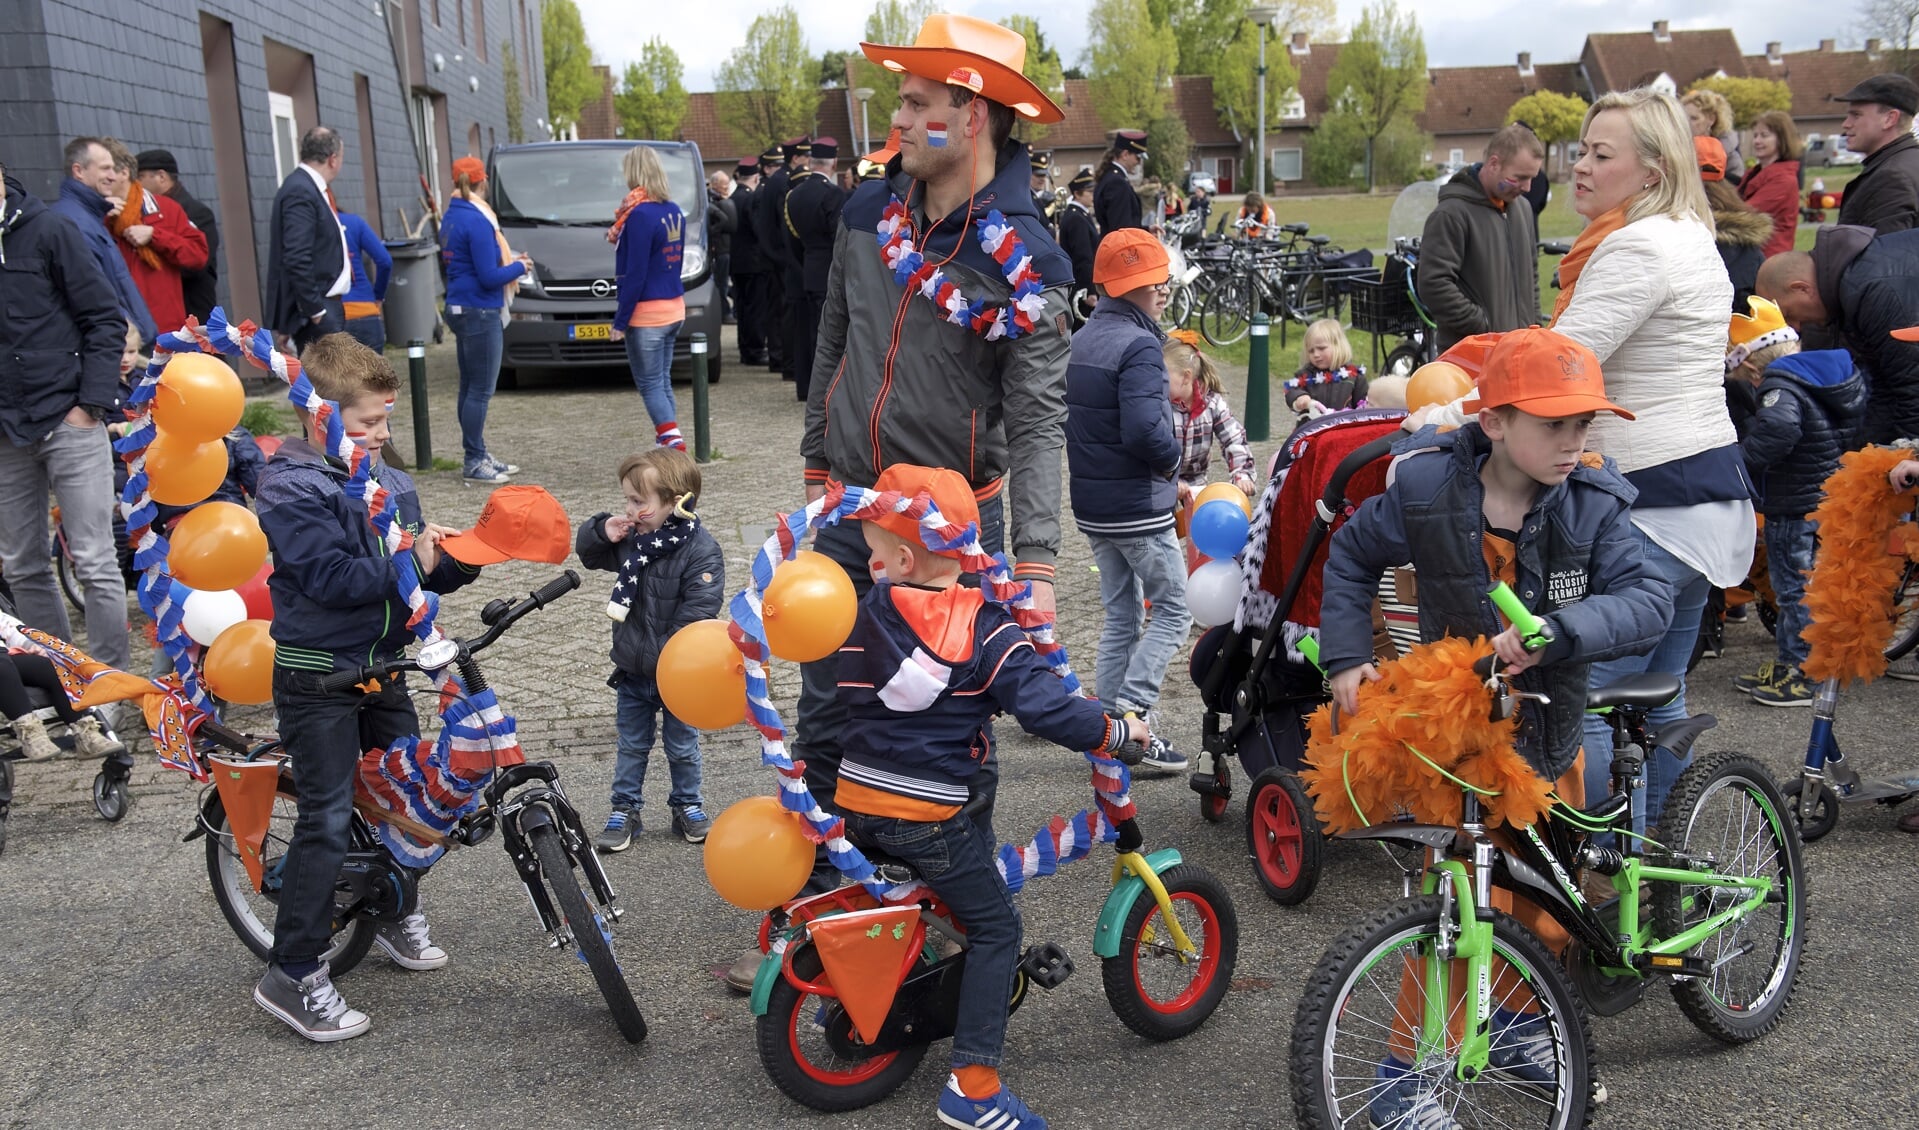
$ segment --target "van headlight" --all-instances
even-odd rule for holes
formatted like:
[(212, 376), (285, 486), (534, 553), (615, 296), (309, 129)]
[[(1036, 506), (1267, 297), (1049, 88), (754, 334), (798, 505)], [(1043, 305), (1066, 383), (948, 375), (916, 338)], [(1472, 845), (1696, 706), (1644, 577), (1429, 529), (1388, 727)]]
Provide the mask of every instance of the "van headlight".
[(704, 273), (706, 266), (706, 258), (703, 246), (695, 245), (689, 245), (684, 248), (682, 266), (682, 280), (690, 279)]

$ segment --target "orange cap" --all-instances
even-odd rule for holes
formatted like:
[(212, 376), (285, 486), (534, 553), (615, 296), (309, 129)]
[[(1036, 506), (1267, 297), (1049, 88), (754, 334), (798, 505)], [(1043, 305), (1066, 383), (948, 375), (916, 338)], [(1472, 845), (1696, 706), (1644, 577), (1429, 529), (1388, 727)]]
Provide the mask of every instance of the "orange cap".
[(1695, 135), (1693, 139), (1697, 164), (1703, 181), (1719, 181), (1725, 178), (1728, 160), (1723, 144), (1713, 137)]
[(1890, 331), (1890, 336), (1895, 339), (1906, 342), (1919, 342), (1919, 325)]
[(442, 540), (439, 547), (460, 562), (474, 566), (492, 565), (511, 559), (557, 564), (565, 560), (571, 548), (571, 523), (561, 504), (542, 487), (526, 485), (510, 485), (497, 488), (486, 501), (473, 528)]
[(1145, 286), (1163, 283), (1169, 278), (1169, 257), (1165, 246), (1149, 231), (1139, 228), (1121, 228), (1109, 233), (1102, 238), (1097, 248), (1093, 280), (1111, 296), (1117, 296)]
[(478, 184), (486, 180), (485, 168), (484, 164), (480, 159), (470, 156), (464, 156), (453, 160), (451, 167), (452, 174), (456, 180), (464, 175), (470, 183)]
[[(884, 469), (872, 489), (881, 492), (897, 491), (910, 498), (926, 492), (942, 516), (950, 522), (963, 526), (971, 523), (977, 528), (981, 520), (972, 486), (962, 475), (950, 469), (898, 463)], [(922, 545), (919, 522), (900, 513), (892, 513), (872, 521), (911, 545)], [(932, 551), (945, 556), (956, 558), (962, 556), (958, 548)]]
[(1490, 408), (1513, 406), (1534, 416), (1553, 419), (1606, 410), (1630, 421), (1635, 417), (1606, 398), (1600, 363), (1589, 348), (1554, 331), (1537, 326), (1505, 333), (1487, 356), (1485, 366), (1477, 381), (1475, 396), (1467, 401), (1466, 408)]

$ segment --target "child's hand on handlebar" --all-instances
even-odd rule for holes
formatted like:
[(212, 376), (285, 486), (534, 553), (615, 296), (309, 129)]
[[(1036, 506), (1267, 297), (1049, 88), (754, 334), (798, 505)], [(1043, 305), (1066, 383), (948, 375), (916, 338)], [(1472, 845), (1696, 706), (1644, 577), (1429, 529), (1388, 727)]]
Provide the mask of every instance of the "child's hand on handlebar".
[(1340, 671), (1329, 680), (1334, 699), (1339, 709), (1349, 715), (1357, 713), (1357, 692), (1361, 682), (1376, 682), (1382, 677), (1373, 664), (1367, 663)]
[(1902, 460), (1892, 468), (1888, 475), (1889, 484), (1896, 490), (1902, 491), (1912, 489), (1915, 485), (1919, 485), (1919, 460)]
[(1516, 627), (1510, 626), (1491, 641), (1495, 652), (1503, 669), (1510, 674), (1516, 674), (1536, 665), (1543, 651), (1527, 651), (1522, 637)]

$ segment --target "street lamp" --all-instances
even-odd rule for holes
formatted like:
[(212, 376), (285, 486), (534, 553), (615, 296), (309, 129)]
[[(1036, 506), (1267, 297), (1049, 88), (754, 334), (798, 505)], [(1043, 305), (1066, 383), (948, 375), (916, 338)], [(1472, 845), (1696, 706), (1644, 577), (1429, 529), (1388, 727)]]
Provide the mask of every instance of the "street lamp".
[(876, 92), (874, 88), (864, 86), (851, 90), (852, 95), (860, 104), (860, 127), (862, 156), (871, 149), (867, 115), (867, 104)]
[(1266, 54), (1267, 28), (1276, 22), (1280, 14), (1279, 8), (1272, 6), (1257, 6), (1249, 9), (1247, 15), (1259, 28), (1258, 105), (1257, 149), (1255, 189), (1263, 199), (1266, 194), (1266, 111), (1267, 107), (1266, 80), (1267, 73)]

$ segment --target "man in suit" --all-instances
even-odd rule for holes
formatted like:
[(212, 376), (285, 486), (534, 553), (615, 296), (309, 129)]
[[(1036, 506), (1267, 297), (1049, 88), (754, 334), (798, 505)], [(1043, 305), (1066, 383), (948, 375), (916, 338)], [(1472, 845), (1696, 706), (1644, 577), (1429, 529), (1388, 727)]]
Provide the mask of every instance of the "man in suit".
[(834, 177), (837, 154), (837, 139), (822, 136), (811, 143), (811, 172), (793, 179), (785, 202), (785, 225), (790, 239), (789, 250), (799, 262), (804, 301), (798, 304), (794, 338), (798, 355), (796, 395), (803, 401), (808, 397), (817, 346), (817, 332), (824, 305), (846, 195)]
[(204, 324), (217, 301), (216, 290), (218, 271), (219, 238), (217, 220), (212, 209), (186, 191), (179, 181), (177, 163), (173, 154), (164, 148), (139, 152), (136, 158), (138, 180), (150, 193), (169, 198), (182, 207), (191, 223), (205, 235), (209, 257), (203, 268), (181, 270), (181, 280), (186, 311)]
[(291, 339), (296, 350), (323, 335), (346, 330), (343, 300), (352, 283), (346, 234), (330, 198), (329, 183), (340, 173), (345, 149), (337, 130), (318, 125), (301, 136), (299, 166), (285, 179), (276, 195), (272, 211), (270, 261), (266, 310), (269, 327)]
[(760, 166), (750, 158), (737, 165), (734, 174), (735, 185), (733, 197), (739, 221), (734, 233), (730, 264), (733, 286), (734, 308), (741, 365), (764, 366), (768, 361), (764, 333), (766, 299), (763, 264), (754, 218), (760, 179)]

